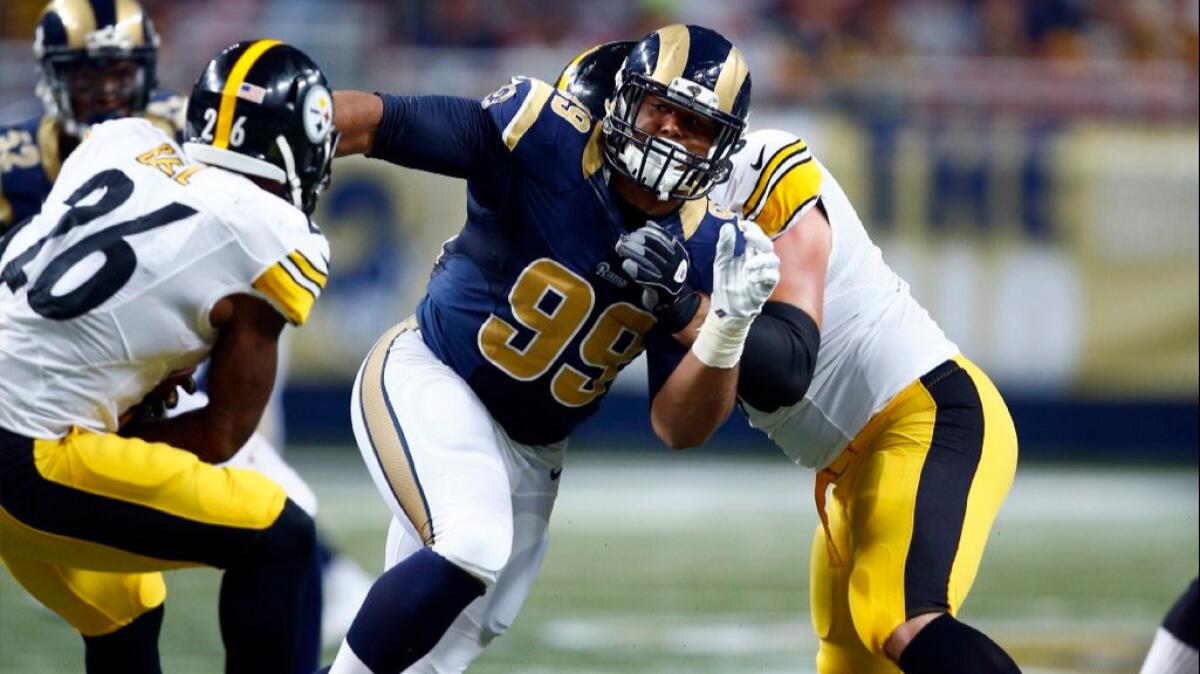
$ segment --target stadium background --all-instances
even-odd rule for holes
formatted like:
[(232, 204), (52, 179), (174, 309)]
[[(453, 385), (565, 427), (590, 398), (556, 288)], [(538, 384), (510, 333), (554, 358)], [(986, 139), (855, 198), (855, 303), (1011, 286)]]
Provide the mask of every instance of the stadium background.
[[(146, 1), (163, 38), (158, 70), (163, 86), (185, 93), (202, 63), (230, 41), (268, 36), (294, 42), (323, 65), (335, 87), (482, 97), (518, 73), (552, 80), (574, 53), (603, 40), (634, 38), (674, 20), (699, 23), (724, 31), (748, 56), (754, 82), (752, 128), (782, 127), (801, 134), (844, 185), (886, 258), (959, 346), (993, 376), (1012, 407), (1022, 444), (1022, 467), (966, 611), (1012, 645), (1027, 671), (1129, 671), (1172, 598), (1196, 572), (1200, 231), (1196, 0), (810, 0), (553, 2), (272, 0)], [(480, 663), (477, 671), (809, 671), (814, 644), (807, 623), (807, 552), (812, 525), (811, 474), (789, 465), (737, 416), (699, 456), (672, 455), (656, 446), (647, 421), (643, 376), (634, 369), (621, 376), (599, 414), (574, 439), (545, 575), (517, 626)], [(386, 517), (352, 446), (346, 415), (350, 383), (363, 355), (384, 328), (411, 313), (441, 242), (455, 234), (466, 214), (461, 183), (364, 160), (340, 161), (317, 216), (333, 247), (333, 276), (310, 324), (295, 335), (286, 403), (290, 455), (321, 495), (323, 525), (370, 568), (379, 568)], [(55, 619), (30, 607), (9, 577), (0, 578), (0, 671), (75, 671), (79, 645)], [(217, 671), (214, 575), (173, 573), (164, 650), (172, 671)], [(5, 0), (0, 5), (0, 123), (38, 114), (30, 36), (42, 2)]]

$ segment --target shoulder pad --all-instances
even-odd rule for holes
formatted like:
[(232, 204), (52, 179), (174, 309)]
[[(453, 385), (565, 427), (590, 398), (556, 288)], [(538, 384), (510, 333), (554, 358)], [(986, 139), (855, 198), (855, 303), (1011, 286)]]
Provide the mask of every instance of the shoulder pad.
[(514, 77), (511, 82), (483, 99), (482, 104), (492, 117), (505, 145), (529, 169), (547, 176), (564, 175), (576, 176), (575, 170), (564, 172), (564, 165), (571, 164), (586, 175), (599, 168), (596, 161), (599, 157), (598, 152), (585, 152), (593, 135), (594, 121), (587, 109), (571, 97), (565, 95), (541, 80), (523, 77)]
[(37, 142), (36, 131), (37, 125), (21, 124), (6, 127), (0, 127), (0, 173), (7, 173), (15, 169), (26, 169), (38, 166), (41, 161), (41, 156)]
[(820, 195), (823, 176), (806, 143), (795, 135), (780, 130), (761, 130), (746, 135), (745, 144), (731, 159), (733, 165), (729, 182), (720, 187), (721, 200), (728, 207), (739, 212), (745, 218), (755, 221), (769, 237), (776, 238), (813, 206)]
[(195, 185), (220, 194), (219, 199), (205, 199), (213, 211), (234, 234), (250, 266), (252, 278), (246, 278), (258, 295), (269, 302), (292, 324), (301, 325), (306, 321), (313, 306), (325, 287), (329, 270), (330, 247), (327, 240), (318, 227), (298, 209), (282, 199), (263, 190), (244, 177), (215, 168), (198, 174)]
[(186, 127), (186, 113), (187, 99), (179, 95), (165, 92), (155, 94), (147, 106), (144, 116), (178, 140), (182, 138)]

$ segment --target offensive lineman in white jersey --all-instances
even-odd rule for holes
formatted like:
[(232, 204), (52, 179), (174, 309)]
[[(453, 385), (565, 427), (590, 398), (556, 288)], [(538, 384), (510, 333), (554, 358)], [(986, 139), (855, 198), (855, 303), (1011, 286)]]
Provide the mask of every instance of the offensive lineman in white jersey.
[[(822, 521), (812, 547), (811, 610), (820, 645), (817, 661), (819, 674), (952, 674), (1009, 674), (1020, 671), (998, 644), (954, 618), (973, 583), (990, 527), (1014, 477), (1017, 450), (1015, 431), (1002, 398), (983, 372), (962, 356), (883, 259), (841, 188), (800, 139), (781, 130), (750, 132), (734, 154), (730, 179), (713, 190), (713, 200), (759, 225), (773, 240), (782, 262), (780, 283), (750, 330), (740, 364), (738, 394), (748, 418), (795, 461), (818, 471), (816, 500)], [(407, 671), (442, 674), (462, 672), (510, 622), (528, 595), (541, 558), (533, 558), (520, 567), (511, 563), (490, 593), (470, 606), (430, 654)], [(556, 85), (601, 117), (613, 90), (614, 76), (634, 42), (614, 42), (581, 53), (560, 75)], [(388, 565), (418, 549), (420, 542), (391, 532)], [(828, 485), (834, 485), (832, 502), (825, 504)], [(655, 238), (643, 235), (640, 242), (653, 247)]]
[[(332, 100), (321, 70), (302, 52), (272, 40), (232, 45), (207, 65), (191, 95), (188, 111), (190, 141), (182, 147), (145, 120), (127, 119), (99, 124), (67, 160), (40, 214), (0, 238), (0, 559), (23, 586), (82, 633), (88, 672), (160, 673), (157, 645), (166, 591), (160, 570), (203, 565), (223, 567), (220, 616), (228, 672), (292, 672), (303, 582), (313, 552), (313, 521), (274, 483), (254, 471), (208, 465), (228, 458), (252, 433), (271, 392), (279, 334), (285, 323), (303, 324), (326, 282), (329, 244), (307, 217), (327, 182), (336, 136), (332, 131)], [(172, 374), (186, 371), (210, 357), (209, 405), (169, 419), (139, 414), (176, 381)]]
[[(819, 674), (952, 674), (1009, 674), (1019, 671), (1012, 659), (987, 636), (953, 618), (973, 584), (990, 528), (1014, 478), (1017, 454), (1016, 433), (1003, 399), (983, 372), (964, 357), (910, 293), (908, 285), (886, 265), (843, 190), (798, 137), (780, 130), (750, 132), (732, 156), (729, 180), (713, 189), (713, 201), (755, 222), (772, 239), (781, 261), (781, 279), (750, 331), (740, 363), (738, 396), (752, 426), (762, 430), (793, 460), (818, 471), (815, 499), (821, 520), (812, 547), (810, 592), (813, 623), (821, 641), (817, 659)], [(614, 58), (628, 52), (630, 43), (609, 43), (580, 54), (560, 77), (558, 86), (593, 108), (610, 97)], [(826, 489), (833, 484), (833, 500), (826, 508)]]

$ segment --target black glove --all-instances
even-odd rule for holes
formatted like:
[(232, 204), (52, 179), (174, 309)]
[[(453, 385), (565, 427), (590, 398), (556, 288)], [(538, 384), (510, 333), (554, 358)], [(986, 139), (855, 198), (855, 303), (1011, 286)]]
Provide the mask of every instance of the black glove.
[(672, 334), (688, 326), (700, 305), (700, 298), (686, 282), (689, 260), (687, 251), (683, 243), (657, 224), (648, 222), (645, 226), (621, 236), (615, 249), (621, 259), (623, 271), (643, 288), (642, 301), (643, 307), (653, 312), (661, 325)]

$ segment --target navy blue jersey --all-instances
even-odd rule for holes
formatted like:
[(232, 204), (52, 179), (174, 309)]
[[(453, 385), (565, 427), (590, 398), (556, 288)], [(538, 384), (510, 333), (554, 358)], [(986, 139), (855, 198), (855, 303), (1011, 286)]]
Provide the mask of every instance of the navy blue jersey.
[[(581, 105), (538, 80), (517, 78), (481, 102), (450, 97), (384, 97), (384, 113), (372, 155), (399, 164), (467, 178), (468, 220), (458, 236), (446, 244), (416, 313), (424, 340), (434, 353), (465, 379), (514, 441), (537, 445), (561, 440), (594, 411), (617, 373), (644, 349), (647, 337), (654, 334), (655, 318), (640, 306), (641, 288), (624, 275), (614, 248), (621, 233), (645, 224), (645, 218), (628, 219), (609, 193), (600, 145), (600, 128)], [(656, 221), (687, 243), (691, 259), (688, 282), (699, 291), (710, 292), (715, 244), (720, 226), (734, 217), (699, 199)]]
[[(60, 144), (61, 128), (56, 118), (42, 115), (8, 127), (0, 126), (0, 231), (37, 213), (52, 187), (64, 158)], [(186, 98), (163, 92), (154, 94), (144, 116), (179, 138), (182, 133)]]

